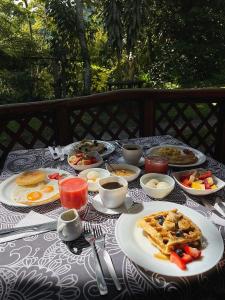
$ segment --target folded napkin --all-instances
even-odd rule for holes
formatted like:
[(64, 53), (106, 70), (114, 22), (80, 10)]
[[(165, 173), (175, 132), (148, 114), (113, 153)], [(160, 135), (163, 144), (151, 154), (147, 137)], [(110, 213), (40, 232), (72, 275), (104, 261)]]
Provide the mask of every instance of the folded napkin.
[[(26, 216), (15, 225), (15, 227), (25, 226), (41, 224), (48, 223), (52, 221), (54, 221), (55, 220), (44, 215), (37, 213), (33, 211), (30, 211)], [(49, 231), (47, 230), (44, 230), (40, 231), (29, 231), (21, 233), (13, 233), (13, 232), (3, 236), (0, 236), (0, 244), (6, 242), (7, 242), (18, 239), (31, 236), (34, 235), (44, 232)]]

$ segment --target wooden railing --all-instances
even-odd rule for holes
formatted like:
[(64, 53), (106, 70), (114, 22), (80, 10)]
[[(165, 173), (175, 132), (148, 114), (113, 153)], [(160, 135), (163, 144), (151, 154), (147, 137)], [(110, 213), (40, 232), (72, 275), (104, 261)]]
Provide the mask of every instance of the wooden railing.
[(69, 99), (18, 104), (0, 106), (0, 154), (3, 161), (8, 152), (14, 149), (44, 147), (53, 143), (64, 145), (74, 141), (89, 138), (109, 140), (145, 136), (169, 134), (185, 142), (211, 156), (223, 162), (225, 161), (224, 151), (225, 147), (225, 89), (193, 89), (171, 90), (134, 89), (120, 90)]

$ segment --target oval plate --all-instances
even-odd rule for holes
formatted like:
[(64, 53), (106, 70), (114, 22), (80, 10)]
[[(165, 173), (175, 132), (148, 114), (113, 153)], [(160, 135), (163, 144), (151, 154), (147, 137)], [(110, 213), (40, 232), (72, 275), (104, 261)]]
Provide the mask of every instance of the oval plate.
[(198, 159), (198, 161), (194, 163), (188, 164), (182, 164), (184, 165), (178, 164), (169, 164), (169, 166), (173, 167), (177, 167), (181, 168), (186, 167), (192, 167), (197, 166), (204, 163), (206, 160), (206, 156), (201, 152), (193, 148), (186, 146), (174, 145), (168, 144), (164, 144), (160, 146), (156, 146), (151, 148), (147, 151), (147, 155), (151, 155), (153, 151), (159, 148), (169, 147), (178, 149), (182, 150), (184, 149), (188, 149), (192, 151), (196, 156)]
[[(184, 277), (197, 275), (207, 271), (214, 267), (219, 261), (223, 255), (224, 247), (223, 240), (220, 233), (214, 225), (199, 213), (185, 206), (174, 203), (162, 201), (155, 201), (153, 202), (143, 203), (143, 209), (135, 214), (135, 208), (130, 213), (121, 215), (117, 222), (115, 232), (116, 237), (118, 244), (121, 249), (132, 261), (145, 269), (152, 271), (152, 272), (168, 276)], [(143, 229), (136, 227), (136, 222), (141, 218), (155, 212), (174, 209), (176, 208), (193, 221), (201, 230), (204, 237), (207, 241), (207, 245), (205, 249), (202, 250), (202, 259), (197, 260), (187, 265), (187, 270), (183, 271), (168, 260), (161, 260), (154, 257), (154, 253), (160, 252), (157, 248), (153, 246), (143, 234)]]
[[(100, 143), (104, 144), (104, 146), (108, 149), (106, 150), (102, 153), (100, 154), (103, 158), (106, 157), (115, 151), (115, 145), (111, 143), (106, 141), (96, 140), (99, 144)], [(67, 154), (75, 148), (80, 142), (80, 141), (76, 142), (75, 142), (69, 145), (64, 148), (66, 154)], [(90, 141), (95, 141), (93, 140), (92, 140)]]

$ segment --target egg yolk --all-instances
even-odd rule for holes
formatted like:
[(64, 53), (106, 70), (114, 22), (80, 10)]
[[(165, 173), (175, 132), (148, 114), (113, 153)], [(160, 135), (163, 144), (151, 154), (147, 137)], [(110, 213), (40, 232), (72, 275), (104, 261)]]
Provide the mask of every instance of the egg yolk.
[(40, 199), (42, 197), (42, 193), (37, 191), (33, 192), (32, 192), (27, 195), (27, 199), (32, 201)]
[(47, 185), (42, 188), (42, 192), (48, 193), (53, 191), (54, 190), (53, 186), (49, 185)]

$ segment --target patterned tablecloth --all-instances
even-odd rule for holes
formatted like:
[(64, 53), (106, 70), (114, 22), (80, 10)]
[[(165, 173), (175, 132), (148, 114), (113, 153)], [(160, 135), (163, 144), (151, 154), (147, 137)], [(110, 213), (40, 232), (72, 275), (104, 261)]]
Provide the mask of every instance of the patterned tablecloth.
[[(108, 296), (100, 296), (96, 284), (92, 253), (91, 249), (82, 237), (73, 242), (63, 243), (58, 237), (57, 232), (50, 232), (0, 244), (0, 299), (66, 299), (90, 299), (104, 297), (104, 299), (153, 299), (161, 297), (161, 299), (224, 299), (225, 291), (225, 256), (214, 269), (206, 273), (190, 278), (181, 278), (167, 277), (144, 270), (127, 258), (120, 249), (116, 241), (114, 231), (118, 216), (107, 216), (99, 213), (91, 206), (93, 194), (90, 194), (88, 207), (86, 212), (85, 219), (95, 223), (100, 223), (106, 235), (106, 246), (111, 256), (122, 287), (122, 291), (116, 291), (112, 280), (105, 268), (106, 281), (109, 291)], [(52, 166), (53, 162), (47, 149), (36, 149), (32, 150), (16, 151), (9, 153), (0, 178), (3, 179), (27, 169)], [(0, 228), (14, 225), (31, 210), (26, 208), (15, 208), (0, 204)], [(206, 216), (211, 213), (200, 205), (194, 197), (186, 198), (181, 192), (177, 186), (165, 200), (186, 205)], [(63, 210), (58, 201), (53, 203), (34, 208), (33, 210), (56, 219)], [(170, 136), (156, 136), (147, 138), (135, 139), (136, 143), (149, 146), (165, 142), (173, 144), (181, 143)], [(153, 201), (140, 189), (139, 180), (129, 183), (129, 191), (135, 201)], [(203, 167), (212, 169), (220, 179), (225, 179), (225, 166), (208, 157)], [(116, 161), (121, 154), (118, 148), (110, 157), (110, 161)], [(62, 169), (73, 172), (66, 162), (61, 165)], [(225, 232), (224, 227), (217, 227), (225, 240)], [(223, 196), (224, 191), (218, 192)]]

